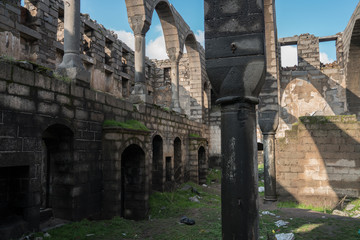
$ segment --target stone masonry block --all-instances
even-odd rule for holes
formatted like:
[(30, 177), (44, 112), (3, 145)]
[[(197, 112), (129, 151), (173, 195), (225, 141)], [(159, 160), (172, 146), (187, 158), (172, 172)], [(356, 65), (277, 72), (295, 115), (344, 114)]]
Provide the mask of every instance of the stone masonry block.
[(14, 66), (13, 69), (13, 81), (19, 83), (32, 86), (34, 85), (35, 77), (35, 75), (33, 71), (31, 71), (21, 68), (17, 66)]

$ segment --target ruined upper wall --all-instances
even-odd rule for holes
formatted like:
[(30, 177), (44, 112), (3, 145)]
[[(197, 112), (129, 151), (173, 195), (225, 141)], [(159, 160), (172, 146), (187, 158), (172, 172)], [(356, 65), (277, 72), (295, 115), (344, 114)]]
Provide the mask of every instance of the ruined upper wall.
[[(62, 61), (64, 53), (64, 10), (63, 1), (59, 0), (40, 1), (26, 0), (24, 6), (20, 6), (20, 0), (14, 1), (0, 1), (0, 54), (13, 58), (35, 62), (54, 70)], [(90, 18), (88, 14), (81, 14), (81, 41), (79, 47), (85, 68), (91, 73), (90, 87), (103, 92), (107, 92), (117, 97), (127, 99), (133, 90), (134, 80), (134, 52), (128, 46), (118, 39), (116, 34)], [(190, 68), (195, 70), (191, 77), (191, 97), (195, 98), (196, 104), (201, 107), (193, 113), (194, 119), (201, 119), (205, 116), (202, 112), (202, 82), (206, 81), (205, 65), (201, 59), (205, 51), (195, 39), (198, 56), (190, 55), (192, 63)], [(146, 74), (147, 94), (151, 97), (158, 95), (157, 91), (163, 92), (163, 89), (157, 89), (154, 81), (157, 72), (161, 71), (151, 60), (146, 59)], [(182, 37), (186, 32), (191, 32), (189, 27), (175, 9), (170, 6), (177, 22), (181, 28)], [(169, 29), (164, 29), (165, 34)], [(201, 74), (197, 77), (196, 72)]]
[(341, 33), (331, 37), (321, 38), (308, 34), (303, 35), (287, 38), (279, 39), (280, 45), (297, 45), (299, 62), (298, 66), (282, 68), (280, 72), (280, 90), (279, 94), (280, 100), (280, 124), (277, 133), (277, 137), (283, 137), (286, 130), (291, 129), (293, 123), (298, 122), (299, 117), (304, 116), (335, 115), (343, 114), (347, 112), (346, 89), (347, 89), (344, 71), (341, 64), (335, 64), (321, 66), (319, 56), (319, 42), (326, 40), (336, 40), (338, 55), (341, 61), (342, 46)]

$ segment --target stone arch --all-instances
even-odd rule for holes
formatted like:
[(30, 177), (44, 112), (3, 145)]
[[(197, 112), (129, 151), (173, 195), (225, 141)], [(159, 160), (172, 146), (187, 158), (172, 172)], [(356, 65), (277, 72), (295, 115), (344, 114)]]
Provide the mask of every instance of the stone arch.
[(206, 183), (207, 167), (207, 162), (206, 151), (204, 147), (202, 146), (200, 146), (198, 150), (198, 183), (200, 184), (204, 184)]
[(167, 53), (170, 59), (172, 60), (176, 60), (179, 56), (179, 54), (182, 54), (182, 50), (180, 47), (179, 33), (177, 23), (175, 19), (175, 16), (174, 11), (172, 7), (169, 3), (168, 1), (160, 0), (159, 0), (154, 3), (154, 7), (152, 11), (151, 16), (152, 16), (154, 11), (157, 11), (156, 12), (159, 17), (163, 31)]
[(346, 84), (347, 86), (346, 93), (348, 109), (351, 113), (359, 115), (360, 113), (360, 19), (356, 19), (352, 32), (351, 37), (349, 49), (346, 75)]
[(181, 184), (183, 180), (183, 171), (182, 152), (182, 142), (180, 138), (178, 137), (176, 137), (174, 141), (174, 179), (175, 183)]
[(200, 49), (199, 43), (198, 43), (194, 34), (190, 31), (186, 36), (184, 44), (185, 44), (186, 49), (189, 60), (190, 75), (191, 83), (190, 98), (191, 96), (190, 112), (190, 116), (196, 119), (201, 121), (203, 116), (202, 117), (203, 97), (202, 72), (201, 64)]
[(164, 175), (164, 164), (163, 143), (163, 138), (159, 135), (157, 135), (153, 137), (152, 146), (152, 153), (153, 157), (152, 162), (152, 190), (159, 191), (163, 191)]
[(132, 144), (125, 148), (121, 155), (121, 216), (127, 219), (138, 220), (144, 219), (146, 216), (148, 207), (146, 189), (145, 157), (145, 153), (139, 145), (135, 144)]
[(74, 158), (73, 152), (74, 134), (70, 128), (62, 124), (54, 124), (47, 127), (45, 131), (42, 134), (42, 160), (40, 166), (40, 181), (41, 185), (40, 194), (40, 203), (41, 211), (51, 216), (52, 214), (56, 217), (66, 219), (72, 219), (72, 204), (64, 204), (72, 202), (71, 193), (75, 183), (74, 182), (73, 162)]

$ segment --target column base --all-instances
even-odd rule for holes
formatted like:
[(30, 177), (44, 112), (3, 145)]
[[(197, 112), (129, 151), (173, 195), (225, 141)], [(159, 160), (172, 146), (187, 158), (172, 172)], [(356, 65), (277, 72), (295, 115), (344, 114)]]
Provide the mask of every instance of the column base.
[(185, 111), (179, 107), (174, 107), (170, 109), (176, 112), (181, 114), (185, 114)]
[(150, 96), (146, 94), (134, 94), (129, 96), (129, 101), (133, 103), (134, 104), (144, 103), (148, 103), (152, 104), (153, 103), (153, 99), (152, 96)]
[(265, 196), (264, 199), (264, 203), (270, 203), (278, 201), (277, 200), (277, 196)]
[(65, 68), (59, 67), (55, 72), (70, 79), (70, 81), (77, 83), (75, 84), (77, 85), (90, 88), (90, 73), (83, 69), (76, 67), (71, 67)]

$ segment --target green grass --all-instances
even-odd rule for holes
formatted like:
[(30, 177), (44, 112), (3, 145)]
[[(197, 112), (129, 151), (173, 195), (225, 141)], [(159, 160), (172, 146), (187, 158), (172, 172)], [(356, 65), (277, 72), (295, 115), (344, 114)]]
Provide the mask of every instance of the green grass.
[(189, 185), (196, 189), (200, 194), (200, 203), (190, 201), (189, 198), (198, 195), (190, 190), (181, 190), (181, 187), (175, 191), (162, 193), (158, 192), (153, 193), (150, 198), (150, 206), (151, 210), (150, 215), (155, 218), (167, 218), (173, 216), (181, 216), (187, 209), (196, 208), (220, 208), (221, 197), (204, 191), (202, 187), (190, 182), (183, 185)]
[(103, 124), (104, 127), (113, 126), (115, 126), (127, 129), (135, 130), (150, 131), (145, 125), (140, 122), (136, 120), (130, 120), (123, 122), (121, 122), (113, 120), (105, 120)]
[(307, 205), (298, 203), (297, 202), (289, 201), (285, 201), (283, 202), (278, 202), (277, 207), (280, 208), (293, 208), (302, 209), (306, 209), (318, 212), (326, 213), (330, 214), (332, 211), (332, 209), (323, 207), (315, 207), (311, 205)]
[(221, 170), (217, 169), (209, 169), (208, 174), (206, 180), (207, 185), (210, 185), (212, 183), (221, 183), (221, 178), (222, 174)]
[[(220, 194), (215, 192), (211, 188), (199, 186), (193, 183), (185, 183), (197, 189), (201, 196), (200, 203), (196, 203), (189, 201), (189, 197), (197, 195), (190, 190), (181, 190), (184, 185), (172, 192), (160, 193), (156, 192), (150, 196), (150, 220), (136, 221), (127, 220), (117, 217), (110, 220), (94, 221), (85, 220), (68, 224), (56, 229), (49, 231), (51, 237), (45, 239), (54, 240), (113, 240), (126, 239), (157, 240), (217, 240), (221, 239), (221, 211), (220, 207), (221, 203)], [(264, 215), (260, 218), (260, 239), (266, 240), (268, 235), (271, 237), (276, 233), (287, 233), (294, 232), (296, 240), (313, 240), (317, 239), (324, 240), (335, 240), (342, 239), (351, 240), (360, 239), (360, 235), (357, 233), (360, 226), (360, 220), (349, 218), (310, 218), (306, 216), (302, 217), (283, 217), (282, 212), (287, 210), (281, 209), (270, 211), (280, 217)], [(179, 219), (184, 215), (195, 220), (197, 224), (190, 226), (179, 223)], [(276, 227), (275, 222), (281, 219), (290, 223), (284, 227)], [(289, 202), (281, 204), (282, 206), (291, 207), (298, 207), (293, 203)], [(356, 206), (360, 205), (360, 200), (355, 200), (350, 202)], [(36, 236), (42, 236), (42, 233), (37, 233)], [(218, 176), (220, 171), (214, 172)]]

